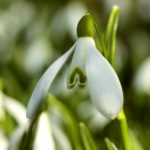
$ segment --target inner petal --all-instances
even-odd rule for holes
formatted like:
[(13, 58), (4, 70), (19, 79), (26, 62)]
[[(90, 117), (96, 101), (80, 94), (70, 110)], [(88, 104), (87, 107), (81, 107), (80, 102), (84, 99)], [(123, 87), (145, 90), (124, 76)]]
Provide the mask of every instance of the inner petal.
[(83, 37), (85, 38), (79, 38), (77, 42), (73, 56), (69, 70), (67, 84), (68, 88), (72, 88), (73, 87), (77, 84), (80, 87), (85, 87), (87, 84), (87, 80), (85, 67), (87, 55), (87, 50), (88, 52), (87, 45), (87, 38)]
[(70, 75), (69, 77), (69, 81), (67, 85), (69, 89), (70, 88), (72, 88), (77, 84), (80, 88), (81, 86), (81, 88), (86, 86), (87, 82), (87, 77), (86, 76), (78, 66), (75, 68), (74, 69)]

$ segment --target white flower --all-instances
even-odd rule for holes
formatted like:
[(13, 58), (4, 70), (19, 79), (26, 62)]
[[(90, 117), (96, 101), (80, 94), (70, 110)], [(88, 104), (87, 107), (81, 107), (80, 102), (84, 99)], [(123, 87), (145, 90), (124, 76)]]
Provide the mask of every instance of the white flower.
[(0, 91), (0, 118), (2, 118), (2, 120), (5, 116), (5, 110), (12, 116), (19, 125), (22, 125), (26, 123), (27, 121), (27, 119), (25, 115), (26, 109), (24, 106), (25, 105), (23, 105), (17, 100), (4, 94), (4, 93)]
[[(33, 143), (33, 150), (54, 150), (55, 148), (54, 140), (52, 134), (51, 130), (51, 126), (49, 120), (48, 114), (45, 112), (43, 112), (40, 116), (38, 122), (36, 132), (35, 139)], [(16, 129), (13, 133), (9, 141), (8, 148), (8, 150), (16, 150), (22, 139), (24, 134), (29, 127), (30, 125), (30, 121), (25, 124), (18, 127)]]
[(100, 113), (101, 113), (106, 117), (113, 119), (120, 111), (122, 107), (123, 103), (123, 95), (121, 86), (117, 76), (115, 72), (111, 66), (105, 58), (100, 54), (96, 48), (93, 38), (89, 37), (81, 37), (79, 38), (78, 38), (74, 45), (62, 56), (58, 59), (48, 68), (39, 81), (36, 86), (33, 92), (29, 102), (28, 104), (26, 116), (29, 118), (33, 118), (41, 109), (43, 105), (45, 102), (47, 94), (50, 88), (51, 84), (60, 70), (71, 55), (73, 55), (69, 70), (68, 71), (68, 78), (66, 78), (67, 85), (70, 89), (76, 86), (81, 87), (89, 87), (89, 92), (91, 99), (93, 103)]
[(150, 57), (148, 57), (142, 64), (137, 71), (135, 75), (134, 81), (133, 82), (133, 86), (135, 90), (136, 91), (141, 94), (146, 94), (150, 95)]
[(8, 141), (3, 132), (1, 130), (0, 132), (0, 149), (3, 150), (7, 150), (7, 147)]
[(38, 129), (36, 133), (35, 140), (33, 146), (33, 150), (54, 150), (55, 148), (55, 147), (51, 131), (49, 119), (48, 114), (45, 112), (43, 112), (40, 116), (38, 123), (37, 129)]

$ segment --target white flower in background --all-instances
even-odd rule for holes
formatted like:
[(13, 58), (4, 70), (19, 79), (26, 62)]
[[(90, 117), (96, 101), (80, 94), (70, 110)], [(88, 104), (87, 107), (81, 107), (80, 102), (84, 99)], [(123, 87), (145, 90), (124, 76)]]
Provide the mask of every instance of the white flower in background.
[[(80, 2), (72, 2), (70, 3), (59, 11), (54, 18), (52, 22), (51, 29), (51, 34), (53, 39), (56, 39), (56, 43), (57, 42), (61, 41), (61, 39), (63, 39), (65, 35), (69, 33), (73, 39), (76, 39), (76, 31), (77, 25), (82, 16), (87, 12), (87, 10), (84, 4)], [(58, 36), (59, 38), (60, 40), (58, 40)], [(58, 32), (55, 32), (56, 31)]]
[[(8, 142), (3, 133), (0, 130), (0, 149), (5, 150), (5, 149), (12, 150), (16, 150), (17, 142), (18, 144), (20, 140), (20, 136), (21, 138), (23, 134), (25, 129), (25, 125), (26, 125), (28, 121), (25, 115), (26, 109), (20, 102), (13, 98), (6, 95), (1, 91), (0, 92), (0, 111), (1, 109), (0, 116), (0, 120), (2, 120), (6, 117), (5, 115), (5, 111), (7, 111), (11, 116), (18, 124), (19, 127), (16, 128), (14, 134), (11, 136), (9, 141)], [(6, 148), (3, 148), (4, 147)]]
[[(89, 101), (84, 101), (86, 102), (83, 102), (79, 105), (78, 110), (79, 116), (85, 120), (89, 121), (88, 122), (88, 124), (91, 129), (91, 130), (95, 131), (98, 130), (102, 130), (111, 120), (105, 117), (98, 111), (97, 110)], [(84, 114), (85, 110), (89, 110), (86, 113), (85, 112)]]
[(141, 94), (145, 94), (143, 93), (150, 95), (150, 57), (146, 59), (139, 68), (136, 73), (135, 76), (133, 83), (133, 86), (136, 91)]
[(24, 134), (26, 129), (27, 123), (26, 124), (18, 126), (13, 132), (9, 140), (8, 145), (8, 150), (16, 150), (18, 146), (19, 145), (22, 138)]
[(51, 131), (49, 119), (48, 114), (45, 112), (43, 112), (40, 116), (38, 123), (37, 130), (33, 146), (33, 150), (54, 150), (55, 148), (55, 147)]
[[(87, 15), (80, 20), (77, 31), (78, 35), (78, 38), (74, 45), (62, 56), (58, 59), (48, 68), (39, 81), (36, 86), (33, 92), (28, 104), (26, 116), (31, 119), (40, 111), (46, 100), (46, 97), (53, 81), (56, 77), (58, 73), (63, 67), (67, 60), (72, 56), (71, 64), (68, 70), (68, 76), (66, 80), (68, 88), (78, 87), (83, 88), (89, 86), (89, 92), (91, 99), (93, 103), (100, 113), (101, 113), (106, 117), (113, 119), (120, 111), (122, 107), (123, 103), (123, 95), (121, 86), (118, 78), (115, 72), (109, 63), (96, 48), (95, 43), (93, 39), (94, 31), (93, 22), (89, 19)], [(83, 24), (86, 25), (83, 31)]]
[[(40, 116), (38, 122), (36, 130), (36, 134), (33, 144), (33, 150), (55, 150), (55, 148), (54, 141), (52, 136), (48, 114), (45, 112), (43, 112)], [(16, 128), (16, 129), (13, 133), (10, 139), (9, 143), (8, 150), (16, 150), (18, 146), (21, 141), (24, 134), (28, 128), (30, 123), (31, 122), (27, 122), (27, 123)]]
[[(31, 3), (23, 1), (17, 1), (13, 3), (9, 3), (11, 4), (7, 6), (7, 9), (1, 9), (0, 12), (0, 19), (1, 17), (0, 26), (0, 62), (8, 62), (12, 57), (14, 53), (13, 54), (15, 40), (16, 40), (18, 35), (20, 32), (21, 31), (31, 23), (35, 14), (35, 9), (33, 5)], [(11, 24), (11, 28), (10, 26)]]
[(1, 92), (0, 93), (0, 110), (2, 110), (2, 112), (3, 116), (1, 117), (5, 117), (5, 113), (4, 112), (5, 110), (16, 120), (19, 125), (22, 125), (26, 123), (27, 121), (27, 119), (25, 115), (26, 108), (18, 101), (15, 99), (11, 97), (7, 96)]
[(50, 58), (52, 53), (51, 49), (52, 49), (50, 45), (48, 40), (46, 38), (42, 37), (39, 37), (37, 38), (29, 44), (29, 48), (28, 46), (27, 51), (24, 58), (23, 64), (26, 71), (29, 75), (34, 75), (40, 71), (48, 61)]
[(3, 150), (7, 150), (7, 147), (8, 141), (7, 139), (1, 130), (0, 133), (0, 149)]

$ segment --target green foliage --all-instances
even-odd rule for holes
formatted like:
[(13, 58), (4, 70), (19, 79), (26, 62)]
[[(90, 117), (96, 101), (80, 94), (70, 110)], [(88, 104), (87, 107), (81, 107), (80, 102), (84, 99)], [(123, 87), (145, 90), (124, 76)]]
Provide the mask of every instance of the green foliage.
[(113, 143), (107, 138), (104, 139), (108, 150), (118, 150), (114, 144), (115, 143)]
[(85, 149), (86, 150), (97, 150), (96, 145), (93, 138), (92, 137), (88, 129), (84, 123), (81, 123), (79, 124), (80, 128), (80, 132), (82, 139)]

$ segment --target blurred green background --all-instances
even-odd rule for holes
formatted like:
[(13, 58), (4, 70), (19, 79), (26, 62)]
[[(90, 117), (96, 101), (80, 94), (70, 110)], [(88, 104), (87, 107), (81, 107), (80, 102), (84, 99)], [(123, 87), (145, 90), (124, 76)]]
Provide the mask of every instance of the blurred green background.
[[(112, 6), (116, 3), (120, 8), (120, 16), (117, 34), (115, 64), (116, 70), (121, 81), (124, 93), (124, 109), (127, 117), (129, 128), (133, 143), (138, 147), (133, 150), (150, 150), (150, 64), (150, 60), (146, 69), (140, 69), (140, 68), (150, 56), (150, 0), (41, 0), (1, 0), (0, 3), (0, 77), (2, 81), (3, 93), (18, 100), (26, 107), (35, 85), (43, 73), (49, 65), (71, 47), (77, 38), (76, 31), (76, 27), (79, 20), (86, 12), (90, 12), (95, 18), (101, 30), (105, 32), (107, 22)], [(59, 98), (70, 110), (78, 122), (82, 121), (86, 123), (94, 138), (99, 148), (104, 147), (103, 138), (108, 137), (120, 148), (121, 142), (119, 132), (117, 128), (117, 122), (114, 120), (106, 126), (103, 126), (96, 113), (93, 112), (91, 106), (89, 99), (85, 91), (76, 92), (74, 93), (63, 90), (59, 84), (63, 84), (63, 73), (60, 73), (55, 85), (52, 88), (53, 94)], [(17, 125), (14, 121), (11, 121), (11, 117), (7, 115), (10, 125), (7, 130), (2, 124), (1, 117), (0, 119), (0, 129), (8, 139)], [(91, 113), (87, 113), (87, 108), (92, 111)]]

